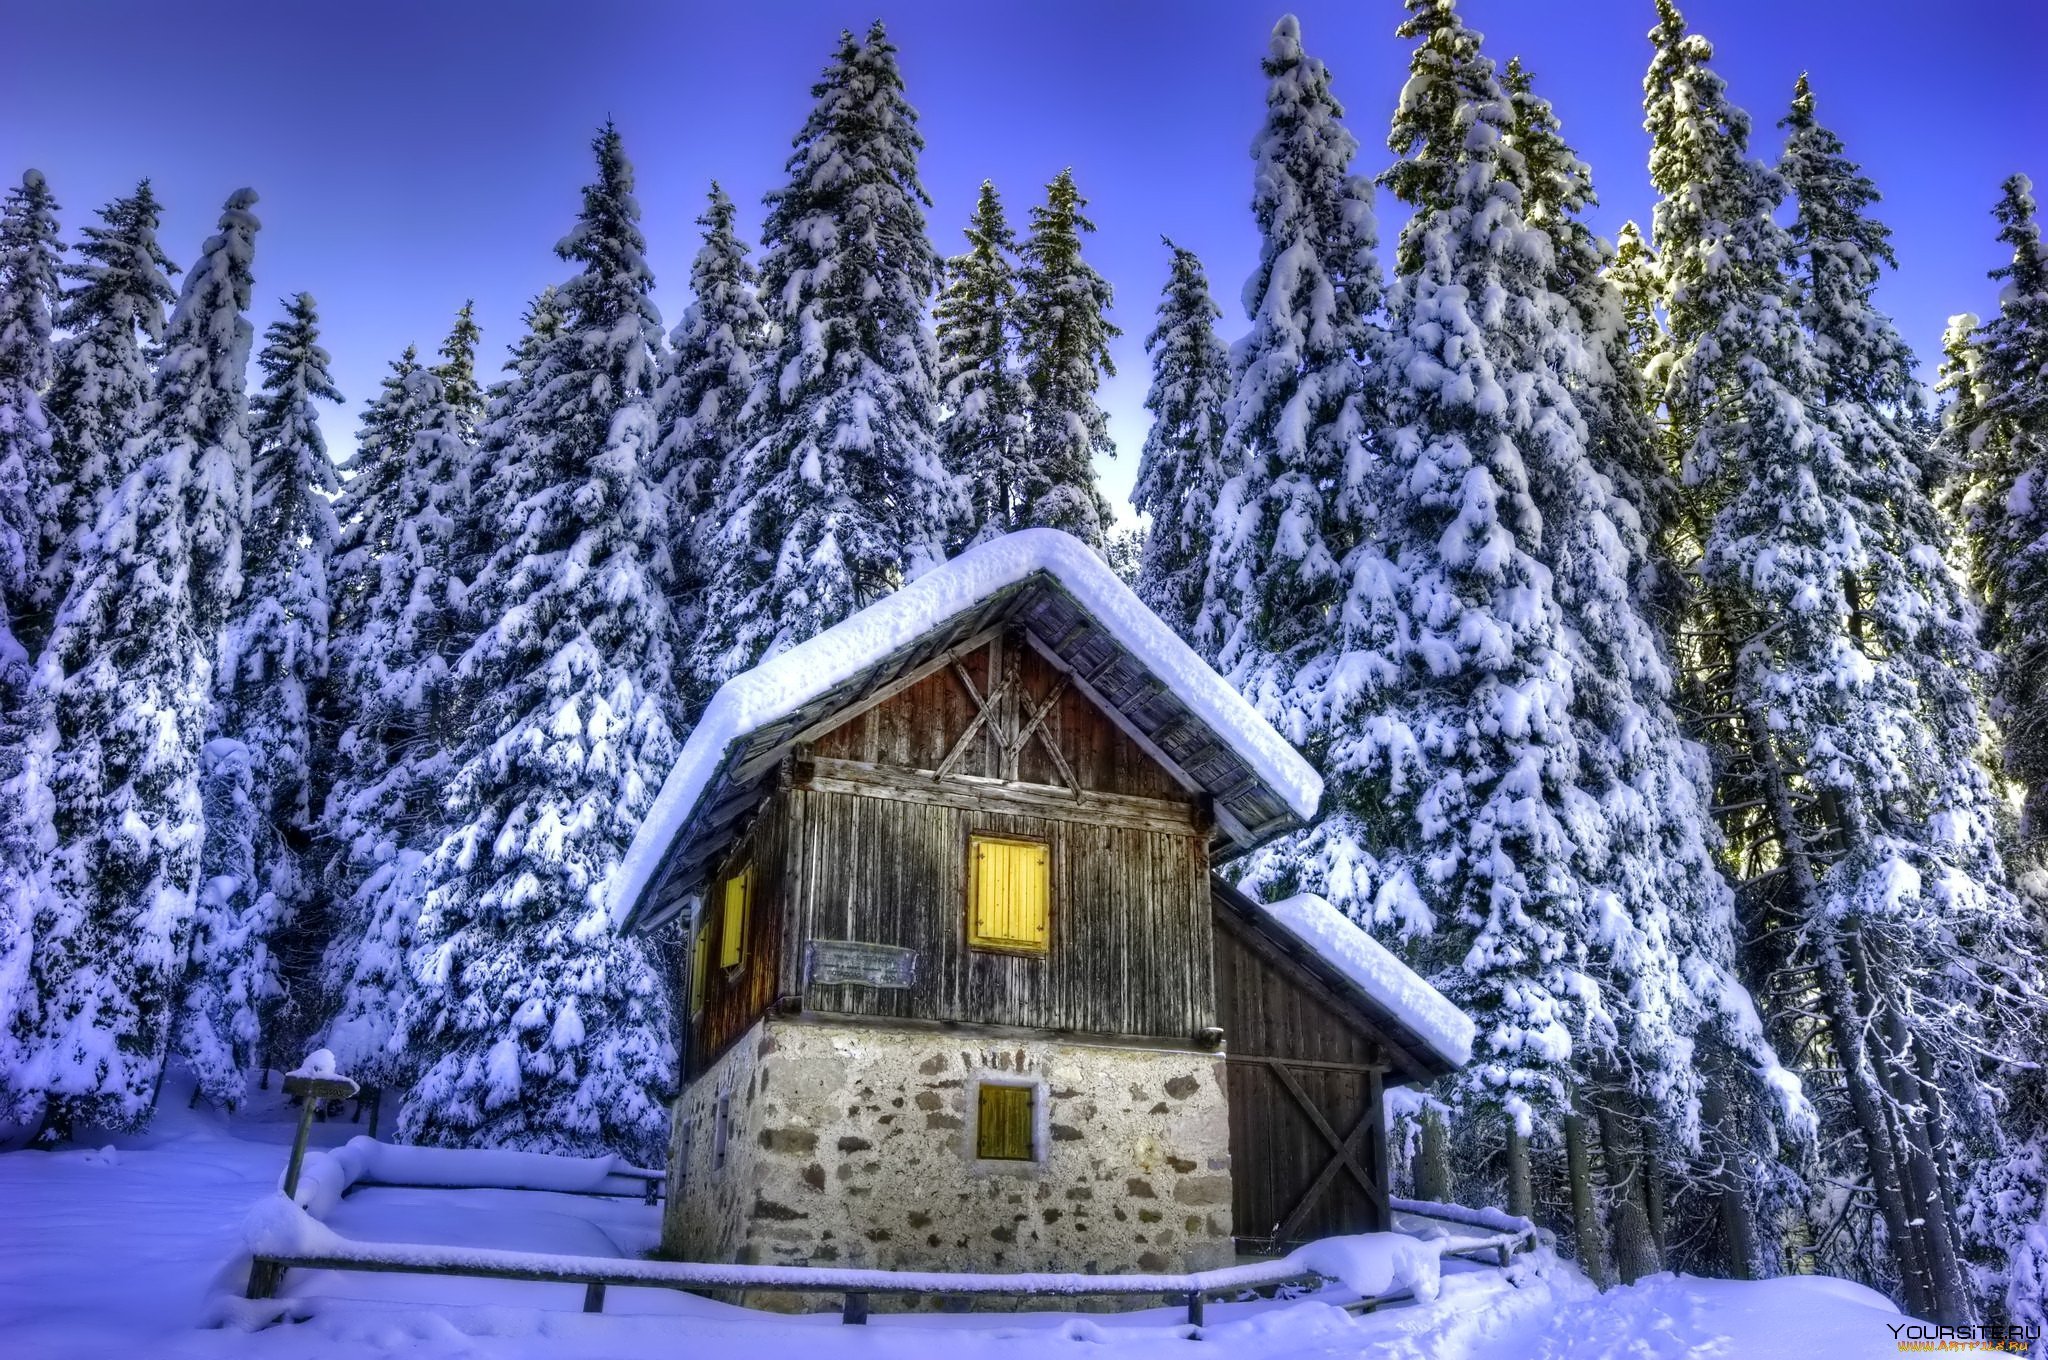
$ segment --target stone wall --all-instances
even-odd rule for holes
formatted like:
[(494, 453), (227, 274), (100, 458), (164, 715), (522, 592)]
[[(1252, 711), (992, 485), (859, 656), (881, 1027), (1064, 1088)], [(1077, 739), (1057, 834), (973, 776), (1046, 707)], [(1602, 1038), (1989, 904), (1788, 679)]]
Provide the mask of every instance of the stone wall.
[[(670, 1173), (685, 1172), (665, 1222), (664, 1247), (683, 1259), (983, 1271), (1130, 1272), (1211, 1268), (1233, 1258), (1228, 1119), (1222, 1062), (1216, 1054), (1022, 1039), (1006, 1040), (805, 1019), (769, 1018), (697, 1080), (680, 1100)], [(979, 1086), (985, 1080), (1038, 1088), (1036, 1161), (977, 1161), (973, 1139)], [(729, 1092), (731, 1123), (724, 1166), (715, 1166), (714, 1133), (719, 1092)], [(688, 1166), (679, 1166), (684, 1120), (690, 1121)]]

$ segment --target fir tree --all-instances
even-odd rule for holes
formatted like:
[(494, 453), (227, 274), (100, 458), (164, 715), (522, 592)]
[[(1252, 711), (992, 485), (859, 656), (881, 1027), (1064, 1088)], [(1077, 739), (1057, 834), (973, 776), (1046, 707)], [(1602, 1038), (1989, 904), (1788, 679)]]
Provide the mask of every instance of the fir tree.
[[(383, 439), (401, 429), (412, 433), (402, 449), (364, 442), (377, 461), (358, 470), (343, 495), (353, 514), (338, 561), (359, 581), (349, 627), (335, 636), (332, 687), (341, 728), (327, 824), (339, 861), (331, 873), (334, 919), (321, 969), (325, 1045), (356, 1080), (381, 1089), (409, 1078), (402, 1022), (412, 982), (406, 964), (428, 884), (422, 862), (449, 829), (442, 795), (452, 775), (459, 719), (453, 667), (463, 645), (462, 583), (453, 574), (461, 522), (468, 512), (466, 482), (470, 453), (463, 434), (468, 417), (436, 374), (404, 361), (395, 368), (400, 390), (383, 394), (367, 422)], [(374, 475), (376, 499), (357, 498), (357, 488)]]
[(1102, 377), (1115, 375), (1107, 344), (1122, 332), (1106, 319), (1113, 298), (1110, 286), (1082, 257), (1082, 234), (1096, 228), (1081, 212), (1086, 205), (1067, 169), (1048, 186), (1046, 204), (1033, 208), (1031, 233), (1021, 247), (1018, 350), (1030, 411), (1020, 483), (1013, 488), (1014, 517), (1001, 531), (1040, 525), (1064, 530), (1102, 552), (1112, 513), (1095, 486), (1094, 458), (1114, 455), (1105, 413), (1095, 399)]
[(55, 472), (39, 514), (43, 524), (42, 571), (35, 597), (38, 612), (52, 616), (69, 586), (73, 565), (85, 551), (80, 539), (93, 528), (98, 512), (132, 469), (133, 441), (144, 433), (151, 383), (148, 347), (162, 343), (166, 306), (176, 300), (168, 278), (177, 273), (156, 242), (160, 208), (146, 179), (132, 193), (100, 210), (101, 224), (86, 226), (58, 317), (67, 337), (60, 343), (48, 403), (53, 422)]
[(214, 774), (201, 771), (210, 799), (231, 815), (207, 818), (204, 881), (197, 908), (186, 1005), (176, 1033), (205, 1095), (232, 1110), (243, 1094), (243, 1075), (259, 1053), (288, 985), (281, 959), (294, 953), (285, 932), (308, 933), (305, 915), (315, 904), (300, 857), (311, 842), (314, 815), (312, 697), (327, 675), (329, 646), (329, 565), (338, 533), (330, 499), (340, 486), (319, 428), (317, 402), (341, 400), (330, 377), (312, 296), (302, 293), (285, 300), (285, 317), (269, 327), (257, 364), (264, 382), (249, 425), (254, 455), (249, 517), (244, 532), (247, 584), (229, 617), (216, 685), (214, 733), (242, 750), (233, 760), (221, 754)]
[(1546, 282), (1551, 291), (1570, 302), (1583, 350), (1576, 356), (1556, 356), (1587, 429), (1587, 449), (1594, 471), (1607, 479), (1616, 496), (1609, 510), (1637, 569), (1636, 591), (1640, 601), (1669, 600), (1676, 574), (1662, 570), (1661, 546), (1675, 510), (1676, 483), (1664, 463), (1664, 448), (1653, 428), (1636, 352), (1638, 318), (1611, 271), (1617, 253), (1584, 222), (1582, 214), (1598, 202), (1588, 168), (1566, 143), (1551, 104), (1534, 92), (1532, 78), (1513, 58), (1502, 74), (1515, 116), (1506, 141), (1522, 161), (1525, 220), (1551, 238), (1552, 262)]
[(1969, 403), (1950, 412), (1949, 425), (1963, 446), (1954, 459), (1965, 481), (1962, 509), (1971, 532), (1973, 581), (1986, 603), (1984, 634), (1996, 657), (1996, 713), (2004, 737), (2004, 771), (2026, 791), (2020, 835), (2037, 855), (2048, 842), (2048, 248), (2042, 244), (2031, 183), (2017, 174), (2006, 181), (1995, 214), (2012, 259), (1992, 275), (2002, 281), (2000, 314), (1975, 334), (1969, 346)]
[(535, 354), (520, 396), (487, 437), (498, 456), (478, 497), (496, 523), (498, 547), (471, 588), (470, 605), (487, 624), (458, 664), (470, 719), (486, 740), (455, 775), (449, 805), (459, 824), (432, 853), (432, 880), (412, 960), (417, 990), (408, 1008), (408, 1029), (425, 1065), (400, 1116), (405, 1136), (426, 1142), (503, 1145), (588, 1155), (608, 1148), (643, 1155), (658, 1146), (665, 1127), (664, 1094), (673, 1074), (665, 979), (642, 940), (617, 938), (606, 915), (606, 893), (624, 850), (673, 759), (670, 613), (648, 563), (660, 531), (658, 494), (646, 469), (655, 444), (652, 408), (660, 333), (629, 166), (617, 130), (607, 124), (594, 141), (599, 178), (585, 189), (578, 224), (557, 250), (582, 270), (559, 290), (564, 324)]
[(1226, 404), (1230, 395), (1229, 355), (1215, 328), (1221, 315), (1198, 257), (1167, 240), (1173, 259), (1154, 328), (1145, 342), (1152, 361), (1152, 381), (1144, 404), (1154, 417), (1140, 459), (1132, 500), (1137, 511), (1150, 517), (1137, 576), (1138, 595), (1184, 638), (1192, 638), (1200, 611), (1217, 493), (1222, 483)]
[(51, 889), (37, 915), (34, 971), (41, 1012), (30, 1042), (33, 1088), (47, 1095), (46, 1128), (59, 1135), (77, 1122), (132, 1126), (147, 1119), (167, 1050), (189, 942), (203, 828), (198, 776), (216, 638), (239, 578), (240, 520), (249, 466), (243, 386), (252, 332), (245, 318), (256, 222), (253, 191), (233, 194), (186, 282), (167, 332), (150, 419), (130, 472), (101, 514), (39, 667), (38, 684), (52, 704), (57, 753), (50, 777), (58, 850), (51, 863)]
[(457, 416), (459, 430), (465, 442), (473, 443), (486, 408), (485, 395), (477, 380), (475, 362), (482, 331), (473, 314), (473, 300), (467, 300), (459, 310), (449, 334), (438, 351), (440, 362), (433, 366), (432, 372), (442, 385), (446, 400)]
[(59, 249), (55, 202), (40, 171), (30, 170), (0, 205), (0, 648), (7, 633), (19, 637), (19, 645), (34, 646), (40, 629), (32, 623), (36, 589), (41, 573), (41, 510), (55, 479), (50, 419), (43, 400), (53, 377), (52, 324), (58, 293)]
[(860, 43), (849, 32), (812, 93), (815, 102), (787, 164), (789, 183), (769, 195), (761, 289), (778, 332), (760, 377), (761, 434), (734, 460), (717, 497), (713, 576), (706, 597), (706, 626), (691, 669), (707, 688), (841, 620), (940, 559), (946, 530), (961, 516), (957, 488), (943, 465), (938, 443), (935, 347), (924, 318), (941, 270), (927, 237), (916, 157), (923, 146), (890, 44), (878, 23)]
[(942, 431), (946, 464), (963, 482), (968, 502), (963, 541), (972, 543), (1020, 528), (1030, 479), (1025, 441), (1027, 398), (1018, 357), (1019, 306), (1015, 240), (993, 182), (984, 181), (967, 229), (968, 250), (946, 261), (946, 282), (936, 310), (940, 392), (950, 411)]
[[(1937, 1154), (1949, 1102), (1983, 1097), (1971, 1069), (2010, 999), (1996, 983), (1950, 961), (1997, 941), (2005, 907), (1966, 686), (1934, 672), (1971, 666), (1953, 595), (1919, 509), (1873, 505), (1871, 495), (1918, 495), (1895, 419), (1905, 372), (1902, 347), (1869, 305), (1883, 235), (1860, 216), (1872, 196), (1831, 139), (1796, 111), (1787, 167), (1808, 186), (1795, 238), (1775, 221), (1784, 180), (1747, 155), (1748, 120), (1707, 65), (1712, 48), (1663, 0), (1645, 96), (1657, 189), (1656, 246), (1666, 275), (1670, 362), (1664, 397), (1690, 483), (1687, 516), (1702, 545), (1692, 663), (1716, 698), (1723, 805), (1764, 811), (1729, 827), (1736, 865), (1774, 862), (1780, 871), (1749, 887), (1750, 934), (1774, 942), (1775, 1013), (1793, 1051), (1830, 1050), (1841, 1087), (1821, 1108), (1858, 1139), (1910, 1306), (1952, 1322), (1971, 1315)], [(1835, 354), (1843, 372), (1832, 378), (1817, 353)]]
[(47, 785), (49, 752), (43, 708), (31, 682), (32, 655), (41, 631), (34, 604), (42, 567), (40, 511), (55, 477), (50, 421), (43, 397), (52, 377), (51, 326), (57, 287), (57, 208), (40, 172), (30, 170), (0, 206), (0, 1098), (32, 1115), (38, 1099), (31, 1083), (23, 1080), (26, 1054), (19, 1035), (36, 1014), (36, 985), (30, 971), (35, 926), (46, 890), (46, 864), (53, 840)]
[[(741, 446), (750, 415), (748, 406), (769, 332), (768, 320), (757, 296), (758, 278), (734, 229), (734, 206), (714, 181), (707, 211), (697, 219), (705, 234), (691, 272), (693, 300), (671, 336), (664, 377), (655, 401), (660, 440), (650, 469), (665, 503), (662, 566), (679, 637), (695, 636), (703, 622), (703, 593), (712, 573), (705, 542), (717, 537), (711, 518), (715, 490)], [(684, 696), (686, 711), (693, 713), (710, 696), (695, 691)]]
[(1263, 69), (1268, 79), (1266, 120), (1254, 143), (1254, 212), (1261, 236), (1260, 261), (1241, 294), (1253, 329), (1234, 349), (1235, 386), (1227, 412), (1226, 481), (1218, 496), (1212, 552), (1196, 644), (1290, 738), (1316, 747), (1312, 716), (1287, 707), (1298, 674), (1328, 662), (1332, 629), (1346, 586), (1340, 565), (1360, 539), (1368, 509), (1360, 493), (1375, 413), (1369, 407), (1365, 385), (1375, 375), (1380, 339), (1372, 320), (1382, 301), (1370, 183), (1350, 172), (1358, 144), (1343, 124), (1327, 68), (1302, 50), (1299, 23), (1290, 15), (1276, 25)]

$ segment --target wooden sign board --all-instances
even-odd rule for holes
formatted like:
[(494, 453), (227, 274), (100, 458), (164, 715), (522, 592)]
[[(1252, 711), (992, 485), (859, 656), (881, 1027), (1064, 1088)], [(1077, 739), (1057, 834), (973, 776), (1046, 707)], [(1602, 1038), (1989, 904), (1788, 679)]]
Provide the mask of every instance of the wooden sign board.
[(848, 985), (887, 989), (901, 989), (915, 986), (919, 954), (913, 949), (854, 941), (813, 940), (807, 947), (806, 973), (810, 985)]

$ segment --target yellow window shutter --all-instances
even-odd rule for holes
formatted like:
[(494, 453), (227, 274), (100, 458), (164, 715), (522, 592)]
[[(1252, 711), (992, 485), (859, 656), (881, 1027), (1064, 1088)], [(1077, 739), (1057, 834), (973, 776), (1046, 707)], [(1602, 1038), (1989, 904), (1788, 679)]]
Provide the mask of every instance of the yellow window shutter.
[(977, 835), (970, 838), (969, 907), (969, 944), (975, 947), (1017, 952), (1044, 953), (1048, 948), (1050, 883), (1048, 846), (1045, 842)]
[(1034, 1087), (986, 1084), (979, 1088), (976, 1133), (976, 1156), (982, 1159), (1009, 1160), (1033, 1160)]
[(755, 868), (750, 863), (725, 880), (720, 937), (720, 967), (725, 968), (737, 967), (744, 959), (744, 942), (750, 911)]
[(709, 980), (709, 973), (711, 934), (708, 921), (697, 932), (693, 943), (691, 985), (689, 1003), (690, 1013), (694, 1015), (702, 1011)]

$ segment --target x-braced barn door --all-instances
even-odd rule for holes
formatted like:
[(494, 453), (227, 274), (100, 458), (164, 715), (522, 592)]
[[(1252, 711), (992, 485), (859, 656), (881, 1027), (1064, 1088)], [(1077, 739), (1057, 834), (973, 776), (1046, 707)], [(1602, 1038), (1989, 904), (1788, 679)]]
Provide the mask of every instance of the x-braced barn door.
[(1390, 1220), (1387, 1197), (1382, 1070), (1374, 1067), (1230, 1054), (1227, 1060), (1236, 1236), (1245, 1247), (1281, 1250), (1325, 1236), (1387, 1230)]

